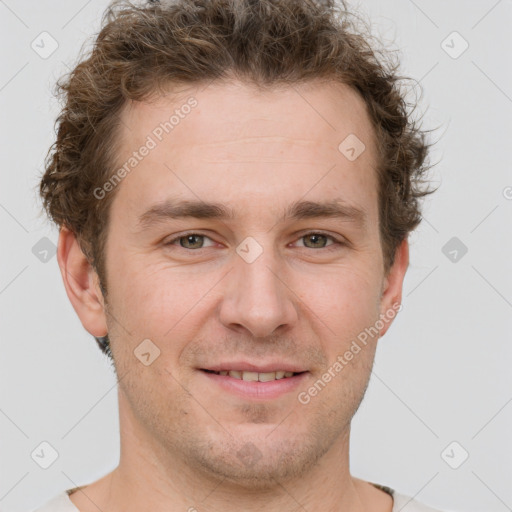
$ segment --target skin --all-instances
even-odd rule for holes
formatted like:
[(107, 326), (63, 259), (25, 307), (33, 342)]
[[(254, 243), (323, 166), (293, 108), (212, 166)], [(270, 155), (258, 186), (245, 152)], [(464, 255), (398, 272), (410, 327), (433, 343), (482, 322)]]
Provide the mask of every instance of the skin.
[[(168, 114), (193, 95), (199, 104), (119, 183), (112, 206), (106, 248), (108, 305), (101, 294), (97, 277), (70, 231), (61, 228), (58, 259), (67, 293), (86, 330), (96, 337), (109, 333), (117, 373), (121, 438), (120, 464), (114, 471), (71, 495), (71, 500), (82, 512), (163, 510), (254, 511), (330, 510), (391, 512), (392, 497), (349, 473), (349, 425), (366, 391), (378, 339), (390, 328), (391, 320), (306, 406), (297, 401), (297, 392), (311, 387), (364, 330), (401, 302), (402, 286), (409, 259), (407, 239), (398, 248), (393, 266), (385, 275), (378, 225), (375, 137), (363, 100), (348, 86), (321, 82), (264, 92), (235, 81), (189, 89), (148, 102), (129, 103), (123, 111), (118, 153), (120, 166)], [(243, 399), (216, 386), (198, 369), (234, 357), (255, 361), (278, 359), (298, 364), (309, 371), (298, 390), (267, 400)], [(140, 230), (137, 218), (152, 205), (171, 196), (183, 199), (223, 202), (237, 212), (236, 219), (169, 219)], [(322, 201), (339, 198), (366, 211), (367, 221), (365, 228), (345, 219), (330, 218), (278, 221), (286, 206), (299, 199)], [(355, 161), (349, 161), (337, 147), (351, 132), (364, 142), (366, 149)], [(149, 339), (160, 349), (160, 356), (146, 367), (133, 353), (143, 339)], [(258, 259), (248, 264), (235, 250), (250, 235), (264, 249)], [(162, 244), (187, 230), (206, 236), (186, 246)], [(332, 238), (317, 242), (303, 235), (319, 230), (347, 243), (331, 250)], [(236, 452), (250, 445), (257, 455), (241, 461)]]

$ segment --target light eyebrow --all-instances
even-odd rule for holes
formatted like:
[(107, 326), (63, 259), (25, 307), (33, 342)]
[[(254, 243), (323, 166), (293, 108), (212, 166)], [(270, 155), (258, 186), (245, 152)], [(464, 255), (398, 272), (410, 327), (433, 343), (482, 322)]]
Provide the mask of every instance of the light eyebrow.
[[(236, 219), (236, 213), (232, 208), (220, 203), (185, 200), (175, 200), (169, 199), (152, 206), (139, 217), (139, 227), (144, 229), (155, 223), (161, 222), (171, 219), (189, 218), (206, 219), (231, 220)], [(363, 209), (348, 204), (340, 199), (325, 202), (305, 201), (297, 201), (288, 206), (279, 221), (312, 219), (319, 218), (337, 218), (354, 223), (361, 228), (366, 227), (367, 219), (366, 213)]]

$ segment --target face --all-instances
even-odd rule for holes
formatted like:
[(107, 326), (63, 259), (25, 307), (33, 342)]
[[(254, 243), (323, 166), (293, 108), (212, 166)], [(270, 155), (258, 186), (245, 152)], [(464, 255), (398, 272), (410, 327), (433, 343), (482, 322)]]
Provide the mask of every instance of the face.
[[(379, 235), (375, 147), (372, 129), (363, 101), (347, 86), (319, 83), (261, 93), (245, 84), (234, 82), (213, 84), (149, 102), (132, 103), (124, 109), (119, 154), (119, 168), (137, 152), (113, 199), (106, 246), (108, 305), (107, 322), (116, 369), (119, 376), (121, 428), (136, 431), (141, 444), (152, 446), (162, 460), (180, 461), (199, 472), (253, 485), (298, 475), (347, 442), (350, 422), (363, 396), (369, 378), (378, 335), (360, 337), (391, 308), (398, 295), (389, 291), (389, 276), (385, 276)], [(365, 145), (364, 151), (351, 139), (355, 152), (339, 144), (352, 133)], [(172, 129), (163, 124), (177, 110)]]

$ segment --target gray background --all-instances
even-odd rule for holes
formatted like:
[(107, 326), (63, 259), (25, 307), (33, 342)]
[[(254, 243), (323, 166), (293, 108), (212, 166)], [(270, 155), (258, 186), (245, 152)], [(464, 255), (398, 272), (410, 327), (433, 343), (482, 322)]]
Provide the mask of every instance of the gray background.
[[(433, 138), (440, 139), (432, 154), (434, 180), (441, 187), (425, 204), (425, 220), (411, 238), (411, 262), (404, 286), (404, 309), (381, 340), (368, 393), (353, 423), (351, 450), (353, 475), (393, 487), (430, 505), (452, 511), (512, 511), (512, 350), (509, 319), (512, 312), (511, 233), (512, 190), (511, 157), (512, 72), (510, 68), (512, 1), (373, 0), (352, 4), (370, 15), (375, 31), (401, 51), (404, 73), (421, 81), (425, 127), (439, 127)], [(51, 92), (54, 81), (73, 63), (84, 40), (97, 30), (106, 0), (20, 2), (0, 0), (1, 55), (0, 90), (2, 129), (0, 208), (1, 245), (0, 286), (1, 336), (0, 381), (0, 510), (18, 512), (30, 510), (64, 489), (94, 481), (118, 465), (119, 447), (116, 383), (111, 367), (79, 322), (67, 298), (52, 250), (58, 235), (41, 214), (35, 190), (46, 152), (53, 139), (53, 124), (59, 107)], [(48, 469), (42, 469), (30, 456), (43, 440), (49, 442), (60, 455)], [(33, 40), (41, 47), (44, 30), (59, 43), (55, 53), (44, 59), (30, 47)], [(470, 47), (455, 59), (465, 41)], [(456, 469), (461, 460), (466, 450), (470, 457)], [(51, 40), (44, 40), (44, 49), (51, 50)], [(461, 244), (468, 248), (462, 257)]]

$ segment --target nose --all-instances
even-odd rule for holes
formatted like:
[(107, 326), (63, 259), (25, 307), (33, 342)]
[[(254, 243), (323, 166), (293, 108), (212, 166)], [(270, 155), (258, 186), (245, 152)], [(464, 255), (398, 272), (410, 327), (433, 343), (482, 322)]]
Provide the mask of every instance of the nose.
[(288, 286), (282, 274), (282, 266), (276, 261), (270, 251), (266, 251), (250, 264), (236, 254), (233, 270), (226, 276), (224, 295), (220, 309), (220, 322), (228, 328), (237, 330), (246, 329), (255, 338), (262, 338), (270, 336), (279, 328), (286, 331), (297, 322), (298, 316), (296, 300), (297, 295)]

